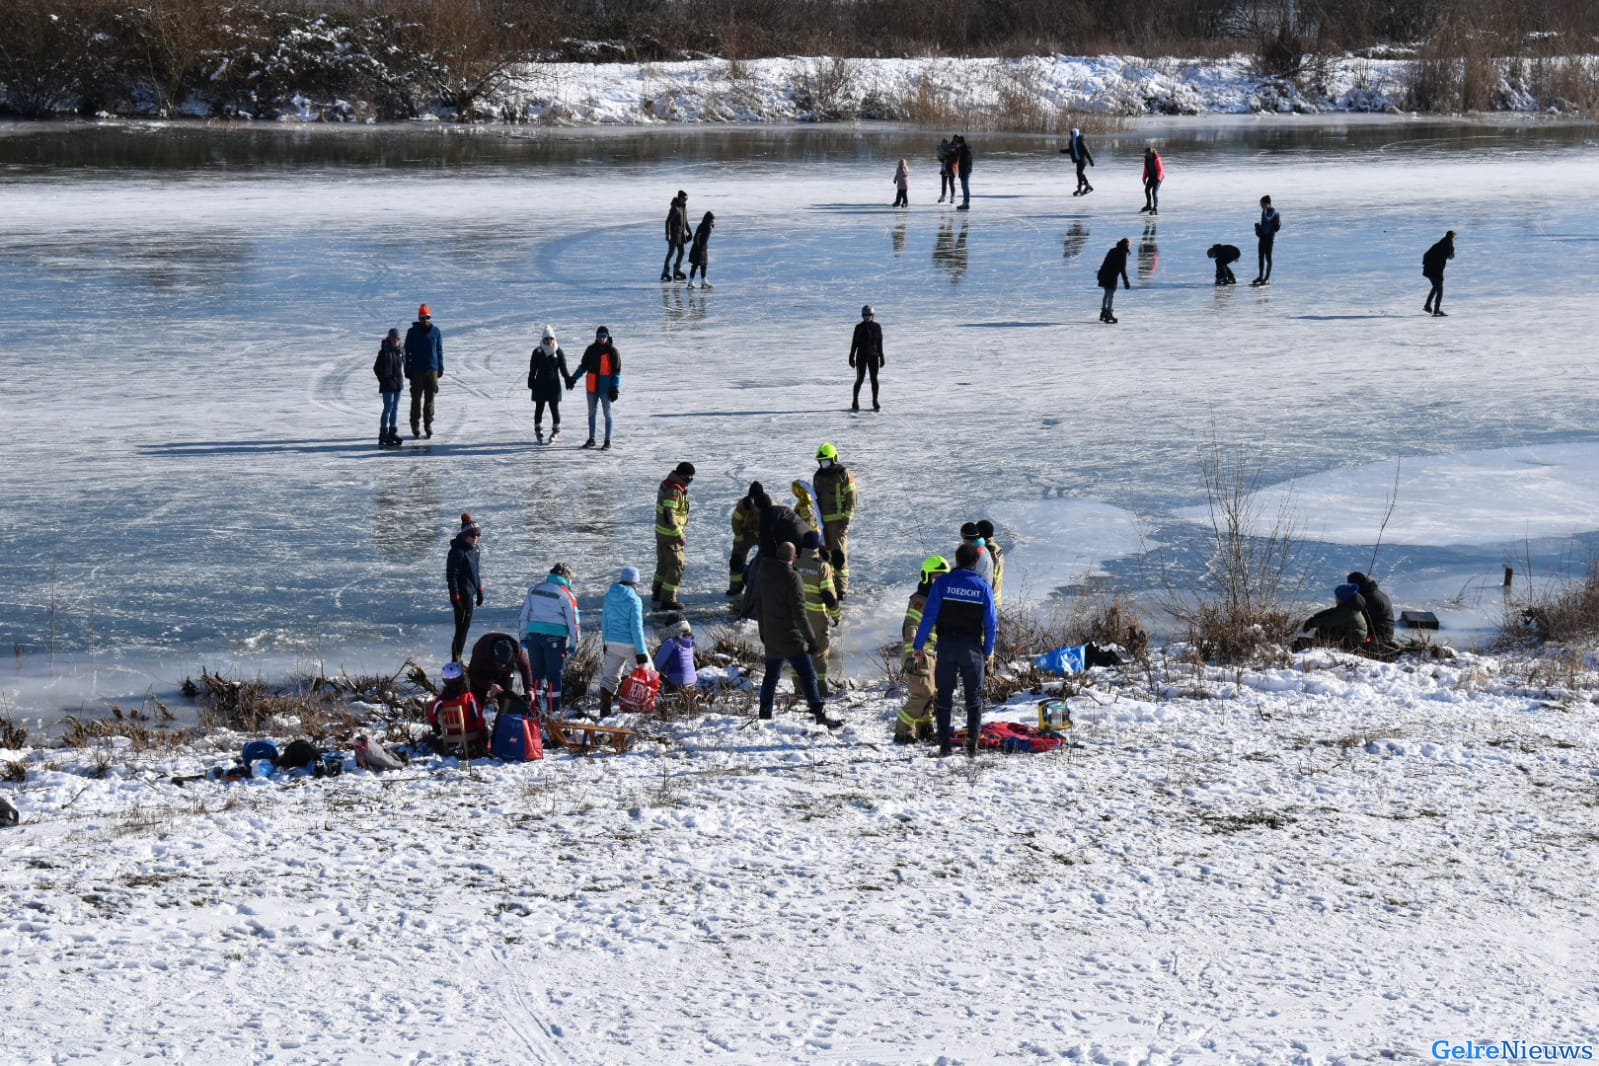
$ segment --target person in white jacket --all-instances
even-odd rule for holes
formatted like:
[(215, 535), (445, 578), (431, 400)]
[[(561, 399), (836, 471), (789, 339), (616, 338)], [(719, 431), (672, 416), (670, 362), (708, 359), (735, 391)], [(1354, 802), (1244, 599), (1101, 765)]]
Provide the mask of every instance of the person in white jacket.
[(576, 649), (581, 637), (580, 616), (571, 583), (572, 572), (565, 563), (557, 563), (550, 571), (547, 578), (530, 589), (520, 616), (519, 626), (524, 646), (528, 652), (535, 690), (543, 680), (545, 691), (538, 696), (543, 702), (539, 709), (543, 714), (560, 709), (565, 656)]

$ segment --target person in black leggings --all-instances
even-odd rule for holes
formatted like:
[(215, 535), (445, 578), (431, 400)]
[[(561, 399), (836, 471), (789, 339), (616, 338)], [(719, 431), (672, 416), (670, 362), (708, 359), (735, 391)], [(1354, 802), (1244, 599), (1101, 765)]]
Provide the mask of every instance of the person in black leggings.
[(855, 326), (849, 356), (849, 365), (857, 370), (851, 410), (859, 410), (859, 400), (862, 384), (869, 374), (871, 384), (872, 410), (880, 410), (878, 399), (878, 372), (885, 361), (883, 350), (881, 326), (875, 321), (874, 309), (869, 305), (864, 305), (861, 310), (862, 321)]

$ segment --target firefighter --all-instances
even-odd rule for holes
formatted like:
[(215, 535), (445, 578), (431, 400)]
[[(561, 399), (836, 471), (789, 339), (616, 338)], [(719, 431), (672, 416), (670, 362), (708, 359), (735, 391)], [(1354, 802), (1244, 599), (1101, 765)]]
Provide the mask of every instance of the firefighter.
[(808, 619), (815, 637), (816, 649), (811, 656), (818, 683), (818, 688), (825, 696), (828, 692), (827, 665), (831, 641), (831, 630), (839, 624), (840, 616), (832, 568), (825, 557), (821, 535), (813, 530), (804, 535), (803, 548), (794, 566), (801, 576), (804, 592), (804, 601)]
[(757, 481), (751, 483), (746, 496), (737, 501), (731, 515), (732, 534), (733, 538), (730, 559), (730, 580), (727, 596), (731, 598), (742, 597), (745, 584), (745, 569), (748, 553), (758, 545), (761, 511), (756, 501), (765, 495), (763, 486)]
[(665, 611), (682, 610), (677, 594), (684, 575), (686, 552), (686, 529), (690, 508), (688, 489), (694, 478), (695, 467), (687, 461), (678, 464), (659, 486), (655, 512), (655, 527), (657, 550), (657, 568), (653, 578), (652, 602), (657, 610)]
[(923, 612), (933, 580), (951, 570), (950, 563), (943, 556), (930, 556), (922, 563), (920, 582), (910, 598), (902, 625), (903, 653), (903, 671), (908, 689), (907, 699), (899, 713), (893, 740), (897, 743), (911, 743), (918, 740), (931, 740), (934, 736), (934, 669), (936, 665), (936, 635), (931, 637), (920, 662), (914, 654), (913, 642), (923, 617)]
[(837, 599), (842, 602), (847, 594), (849, 578), (848, 551), (848, 530), (854, 515), (856, 500), (856, 485), (852, 473), (838, 461), (837, 449), (830, 443), (822, 443), (817, 451), (818, 469), (813, 478), (822, 525), (823, 538), (835, 568), (834, 582)]

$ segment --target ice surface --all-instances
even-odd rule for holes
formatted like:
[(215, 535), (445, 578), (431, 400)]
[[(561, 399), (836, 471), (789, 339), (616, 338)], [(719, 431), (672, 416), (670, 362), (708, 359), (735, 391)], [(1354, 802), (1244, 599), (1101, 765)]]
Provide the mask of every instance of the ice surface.
[[(476, 625), (510, 627), (528, 583), (558, 558), (576, 567), (583, 606), (592, 609), (622, 563), (652, 569), (651, 510), (656, 483), (681, 458), (696, 463), (687, 591), (691, 610), (710, 618), (726, 582), (727, 510), (751, 478), (778, 485), (809, 472), (817, 442), (833, 440), (861, 482), (862, 510), (852, 537), (855, 610), (843, 636), (855, 663), (893, 635), (919, 559), (949, 546), (961, 520), (995, 517), (1034, 598), (1095, 570), (1137, 584), (1136, 536), (1180, 547), (1198, 538), (1174, 513), (1199, 501), (1198, 445), (1211, 435), (1259, 452), (1270, 482), (1368, 468), (1375, 487), (1395, 459), (1589, 442), (1599, 236), (1586, 201), (1599, 172), (1585, 135), (1555, 128), (1292, 122), (1138, 127), (1098, 142), (1094, 195), (1078, 200), (1052, 138), (977, 137), (972, 212), (936, 206), (930, 137), (897, 128), (679, 135), (309, 134), (245, 159), (225, 132), (174, 147), (161, 127), (57, 135), (148, 140), (158, 163), (56, 168), (18, 162), (0, 180), (8, 217), (0, 241), (9, 420), (0, 485), (0, 637), (17, 649), (4, 692), (40, 714), (95, 697), (168, 691), (203, 664), (267, 670), (439, 660), (447, 644), (443, 551), (460, 510), (482, 518), (489, 601)], [(626, 362), (614, 453), (581, 453), (582, 406), (568, 399), (559, 447), (533, 448), (524, 358), (541, 323), (553, 322), (572, 361), (600, 322), (611, 327)], [(445, 334), (447, 365), (434, 441), (385, 455), (373, 447), (379, 403), (370, 368), (379, 337), (427, 300)], [(1419, 538), (1376, 568), (1407, 607), (1411, 573), (1438, 589), (1497, 577), (1503, 552), (1443, 540), (1450, 494), (1441, 487), (1402, 496), (1394, 523)], [(1270, 191), (1285, 217), (1271, 289), (1213, 290), (1204, 248), (1222, 238), (1247, 249), (1259, 193)], [(711, 292), (656, 284), (666, 199), (688, 188), (691, 218), (716, 211)], [(883, 413), (851, 415), (845, 351), (860, 303), (876, 304), (887, 341)], [(1124, 234), (1138, 246), (1132, 291), (1118, 295), (1119, 327), (1099, 326), (1093, 274), (1106, 248)], [(1444, 320), (1421, 316), (1420, 253), (1448, 227), (1460, 232)], [(1168, 146), (1160, 218), (1139, 217), (1138, 154), (1147, 138)], [(1593, 487), (1573, 458), (1558, 507), (1524, 524), (1562, 537)], [(1329, 579), (1366, 560), (1355, 518), (1321, 523), (1352, 546), (1327, 562)], [(912, 158), (911, 209), (890, 210), (893, 163)], [(1565, 539), (1537, 546), (1547, 560), (1573, 556)], [(157, 169), (170, 148), (183, 166)]]

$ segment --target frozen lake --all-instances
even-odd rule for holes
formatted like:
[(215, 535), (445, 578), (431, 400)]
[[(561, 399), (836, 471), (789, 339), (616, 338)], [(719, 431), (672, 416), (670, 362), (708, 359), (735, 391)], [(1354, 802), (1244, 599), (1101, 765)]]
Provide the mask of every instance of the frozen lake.
[[(1315, 598), (1350, 568), (1367, 568), (1398, 460), (1401, 491), (1374, 570), (1402, 606), (1435, 608), (1464, 632), (1495, 616), (1502, 564), (1543, 576), (1582, 568), (1599, 526), (1593, 340), (1599, 321), (1598, 129), (1571, 125), (1279, 119), (1151, 124), (1095, 139), (1094, 195), (1079, 200), (1055, 138), (977, 137), (971, 212), (935, 205), (934, 135), (892, 128), (544, 132), (0, 127), (0, 274), (9, 430), (0, 471), (0, 639), (14, 651), (0, 693), (27, 720), (102, 699), (168, 693), (203, 665), (246, 672), (438, 662), (449, 646), (443, 553), (462, 509), (481, 519), (489, 600), (473, 628), (512, 627), (528, 582), (559, 558), (575, 566), (585, 606), (596, 603), (623, 562), (651, 571), (654, 486), (679, 459), (696, 463), (686, 599), (708, 614), (725, 588), (729, 507), (753, 477), (773, 489), (810, 473), (816, 443), (833, 440), (861, 483), (848, 640), (856, 662), (893, 635), (919, 558), (950, 547), (962, 519), (992, 516), (1015, 546), (1009, 589), (1039, 600), (1090, 576), (1135, 590), (1148, 586), (1144, 543), (1193, 553), (1199, 446), (1211, 436), (1259, 455), (1268, 483), (1294, 483), (1295, 510), (1317, 546)], [(567, 404), (561, 445), (534, 449), (526, 357), (543, 322), (555, 324), (573, 366), (597, 324), (609, 325), (626, 364), (613, 453), (584, 453), (580, 394)], [(433, 442), (382, 454), (373, 446), (379, 403), (370, 367), (379, 339), (427, 301), (444, 333), (447, 365)], [(666, 201), (688, 189), (691, 219), (715, 210), (711, 293), (657, 284)], [(1255, 201), (1265, 192), (1284, 214), (1272, 288), (1214, 290), (1204, 248), (1220, 240), (1245, 249), (1238, 277), (1252, 277)], [(862, 302), (875, 304), (887, 344), (882, 413), (849, 414), (848, 342)], [(1094, 269), (1120, 236), (1135, 243), (1134, 289), (1117, 295), (1118, 327), (1099, 325)], [(1421, 253), (1451, 227), (1460, 233), (1443, 320), (1422, 316)], [(1152, 141), (1169, 168), (1158, 220), (1140, 216), (1139, 154)], [(889, 209), (898, 157), (912, 160), (911, 209)]]

